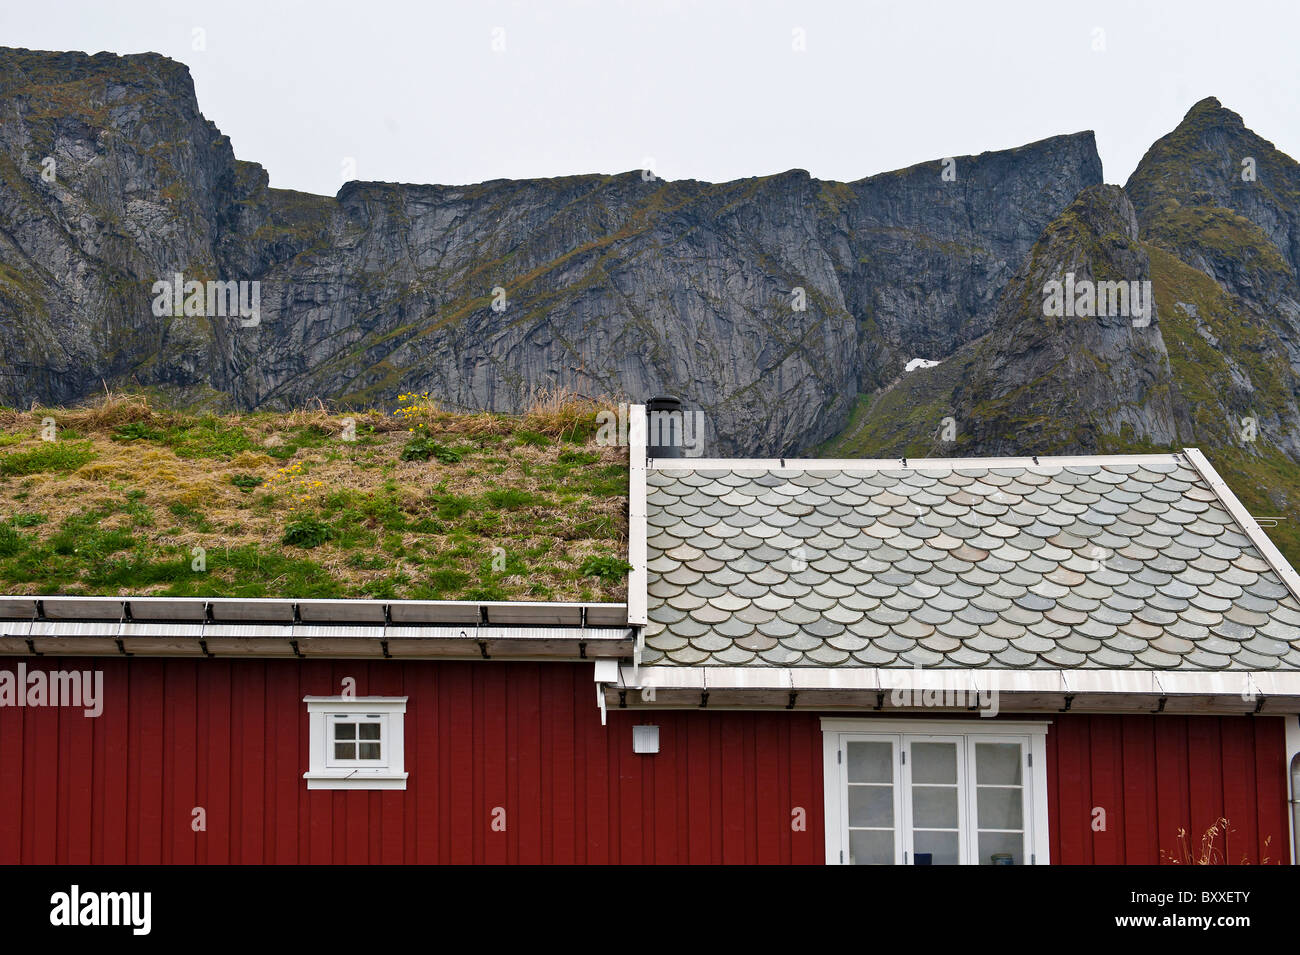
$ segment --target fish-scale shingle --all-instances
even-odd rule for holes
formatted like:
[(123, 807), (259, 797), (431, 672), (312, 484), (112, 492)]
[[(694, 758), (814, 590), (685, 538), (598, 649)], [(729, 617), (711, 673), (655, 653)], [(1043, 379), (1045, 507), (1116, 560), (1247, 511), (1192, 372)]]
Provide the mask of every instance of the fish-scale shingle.
[(647, 472), (648, 619), (644, 661), (662, 665), (1030, 667), (1238, 669), (1300, 669), (1300, 603), (1194, 466), (1178, 455), (1154, 455), (1126, 460), (1012, 465), (861, 466), (809, 469), (651, 467)]

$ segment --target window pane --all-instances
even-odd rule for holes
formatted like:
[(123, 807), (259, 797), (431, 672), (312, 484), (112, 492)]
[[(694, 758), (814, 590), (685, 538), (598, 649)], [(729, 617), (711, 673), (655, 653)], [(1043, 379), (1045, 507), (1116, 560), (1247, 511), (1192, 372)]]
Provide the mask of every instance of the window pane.
[(356, 744), (351, 742), (336, 742), (334, 745), (334, 759), (355, 759), (355, 748)]
[(373, 723), (362, 723), (359, 727), (360, 734), (359, 738), (363, 740), (380, 740), (380, 723), (375, 722)]
[(356, 738), (356, 723), (336, 722), (334, 725), (334, 736), (336, 740), (351, 740)]
[(892, 783), (893, 779), (892, 743), (885, 741), (876, 741), (864, 742), (860, 741), (847, 743), (847, 777), (849, 782), (860, 783)]
[(1021, 785), (1022, 780), (1021, 770), (1023, 761), (1021, 744), (1015, 743), (982, 743), (976, 743), (976, 768), (977, 784)]
[(848, 790), (848, 818), (850, 827), (892, 828), (894, 824), (894, 803), (892, 786), (875, 786), (849, 785)]
[[(993, 864), (1010, 864), (1021, 865), (1026, 863), (1023, 844), (1024, 838), (1022, 833), (980, 833), (978, 838), (979, 852), (978, 864), (984, 865)], [(1002, 856), (1010, 856), (1010, 862)], [(1001, 857), (994, 860), (995, 854)]]
[(893, 865), (895, 860), (894, 835), (892, 831), (873, 831), (851, 830), (849, 836), (850, 864), (861, 865), (877, 864), (884, 865)]
[(915, 828), (958, 828), (958, 802), (956, 787), (942, 787), (914, 786), (912, 792), (912, 823)]
[(957, 780), (957, 745), (951, 742), (912, 742), (911, 747), (911, 757), (913, 761), (912, 776), (913, 783), (938, 783), (955, 784)]
[(371, 759), (376, 760), (380, 759), (380, 744), (376, 742), (364, 742), (359, 744), (360, 750), (360, 759)]
[(1010, 788), (1001, 788), (979, 787), (976, 794), (977, 804), (978, 829), (1023, 829), (1023, 791), (1020, 787)]
[(959, 865), (958, 834), (954, 832), (914, 832), (914, 853), (913, 864), (925, 864), (925, 853), (930, 855), (929, 865)]

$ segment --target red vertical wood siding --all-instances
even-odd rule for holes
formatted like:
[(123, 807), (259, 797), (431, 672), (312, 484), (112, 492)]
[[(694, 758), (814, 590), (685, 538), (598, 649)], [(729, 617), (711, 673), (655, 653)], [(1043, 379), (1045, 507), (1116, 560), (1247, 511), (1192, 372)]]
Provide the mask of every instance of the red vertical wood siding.
[[(822, 862), (821, 728), (812, 714), (695, 712), (640, 714), (613, 711), (601, 726), (591, 664), (43, 658), (26, 660), (27, 669), (104, 671), (103, 715), (86, 719), (80, 709), (0, 707), (0, 798), (11, 810), (0, 814), (0, 863), (481, 863)], [(358, 695), (408, 695), (405, 728), (407, 791), (307, 791), (308, 721), (303, 696), (338, 694), (344, 677), (354, 677)], [(661, 726), (661, 753), (647, 757), (632, 753), (632, 725), (649, 721)], [(806, 830), (791, 830), (794, 808), (804, 809)], [(206, 832), (191, 829), (197, 807), (206, 812)], [(504, 810), (505, 831), (491, 828), (496, 810)]]
[[(52, 659), (27, 659), (28, 668), (104, 671), (103, 715), (86, 719), (78, 709), (0, 707), (0, 805), (0, 863), (820, 863), (824, 859), (822, 741), (818, 715), (804, 712), (613, 711), (601, 726), (590, 664), (465, 662)], [(1187, 830), (1193, 850), (1204, 830), (1225, 815), (1233, 830), (1217, 844), (1231, 862), (1288, 861), (1284, 725), (1278, 717), (1104, 716), (1054, 713), (1047, 739), (1050, 829), (1054, 863), (1157, 863), (1179, 852), (1178, 829)], [(306, 695), (337, 695), (345, 677), (355, 678), (358, 695), (406, 695), (406, 791), (308, 791), (302, 777), (308, 756)], [(632, 754), (632, 725), (660, 726), (660, 754)], [(197, 807), (206, 812), (206, 832), (191, 829)], [(1094, 808), (1105, 809), (1106, 829), (1093, 829)], [(791, 829), (795, 809), (803, 809), (807, 829)], [(505, 831), (491, 828), (503, 810)]]
[[(1200, 856), (1202, 836), (1221, 818), (1227, 818), (1230, 830), (1217, 836), (1213, 844), (1222, 859), (1231, 864), (1289, 863), (1290, 859), (1285, 754), (1285, 724), (1281, 717), (1063, 714), (1054, 718), (1047, 736), (1050, 837), (1053, 862), (1072, 864), (1160, 864)], [(1093, 827), (1104, 818), (1105, 829)]]

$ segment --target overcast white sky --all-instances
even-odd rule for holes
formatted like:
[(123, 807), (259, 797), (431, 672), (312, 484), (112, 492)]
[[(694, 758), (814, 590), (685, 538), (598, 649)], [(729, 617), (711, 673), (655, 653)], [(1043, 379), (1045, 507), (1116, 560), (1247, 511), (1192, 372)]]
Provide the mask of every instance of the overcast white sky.
[(1019, 145), (1058, 133), (1095, 129), (1108, 183), (1125, 181), (1149, 144), (1174, 127), (1194, 101), (1213, 94), (1278, 147), (1300, 159), (1300, 4), (1293, 2), (943, 2), (692, 2), (603, 0), (364, 2), (9, 0), (0, 11), (0, 45), (63, 50), (164, 53), (190, 66), (203, 113), (232, 139), (237, 156), (264, 164), (273, 185), (333, 195), (345, 178), (425, 183), (451, 183), (641, 169), (649, 158), (660, 177), (718, 181), (803, 167), (819, 178), (849, 180), (927, 160)]

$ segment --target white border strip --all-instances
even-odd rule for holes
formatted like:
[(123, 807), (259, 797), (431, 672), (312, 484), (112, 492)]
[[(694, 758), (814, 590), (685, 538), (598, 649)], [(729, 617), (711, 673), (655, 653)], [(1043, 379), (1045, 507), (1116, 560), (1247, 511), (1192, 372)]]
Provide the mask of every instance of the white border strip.
[[(646, 406), (637, 404), (629, 407), (628, 451), (629, 455), (629, 548), (628, 563), (632, 566), (628, 576), (627, 621), (629, 626), (642, 628), (648, 624), (647, 490), (646, 485), (647, 452), (646, 439)], [(639, 665), (643, 636), (639, 630), (634, 661)]]
[(692, 667), (661, 665), (636, 668), (621, 666), (610, 684), (618, 688), (700, 691), (806, 691), (833, 690), (877, 692), (898, 689), (969, 689), (1011, 695), (1190, 697), (1240, 698), (1244, 703), (1262, 696), (1266, 699), (1300, 699), (1300, 671), (1213, 671), (1114, 669), (1059, 669), (1037, 668), (1018, 670), (970, 668), (923, 669), (858, 667)]
[(1037, 464), (1030, 456), (1008, 457), (852, 459), (825, 458), (821, 459), (793, 458), (788, 459), (674, 458), (650, 459), (648, 467), (653, 470), (789, 470), (906, 470), (1019, 468), (1029, 470), (1054, 470), (1070, 466), (1139, 465), (1145, 463), (1182, 464), (1177, 454), (1126, 454), (1122, 455), (1038, 457)]
[(1262, 556), (1287, 587), (1296, 599), (1300, 601), (1300, 577), (1223, 480), (1204, 455), (1197, 448), (1185, 448), (1183, 453), (1216, 495), (1245, 534), (1260, 552)]

